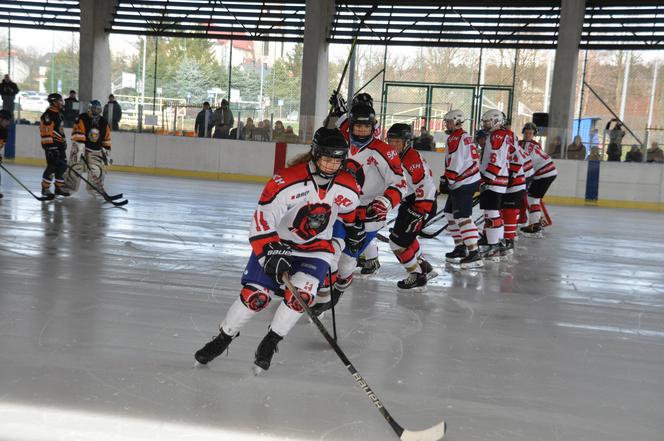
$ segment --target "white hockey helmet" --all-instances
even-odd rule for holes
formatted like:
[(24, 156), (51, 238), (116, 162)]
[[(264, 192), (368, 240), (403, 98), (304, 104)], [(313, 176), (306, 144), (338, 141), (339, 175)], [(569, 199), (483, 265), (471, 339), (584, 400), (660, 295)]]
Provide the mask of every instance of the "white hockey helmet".
[(500, 128), (505, 125), (506, 118), (505, 114), (501, 111), (496, 109), (492, 109), (487, 111), (482, 115), (481, 119), (484, 130), (488, 130), (492, 131), (496, 130)]
[(459, 126), (465, 122), (465, 115), (463, 111), (459, 109), (452, 109), (443, 116), (443, 120), (446, 121), (453, 121), (453, 122), (455, 126)]

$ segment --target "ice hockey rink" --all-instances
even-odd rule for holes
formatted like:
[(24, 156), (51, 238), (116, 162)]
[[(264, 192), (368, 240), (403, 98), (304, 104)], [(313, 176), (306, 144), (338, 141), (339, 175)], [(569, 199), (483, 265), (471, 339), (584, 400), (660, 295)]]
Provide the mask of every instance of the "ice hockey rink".
[[(130, 202), (125, 208), (114, 208), (80, 192), (70, 199), (39, 203), (2, 173), (3, 198), (0, 202), (0, 440), (388, 440), (396, 437), (313, 325), (303, 319), (280, 345), (269, 372), (256, 378), (251, 371), (254, 351), (266, 331), (277, 302), (249, 324), (225, 354), (205, 368), (194, 368), (193, 353), (216, 334), (218, 323), (238, 294), (240, 276), (250, 252), (246, 234), (261, 185), (113, 173), (106, 182), (110, 193), (123, 192)], [(449, 236), (423, 241), (423, 248), (441, 273), (423, 294), (397, 292), (395, 284), (404, 275), (385, 243), (380, 246), (381, 272), (370, 279), (357, 279), (336, 309), (340, 345), (398, 422), (408, 429), (424, 429), (444, 419), (449, 424), (446, 439), (458, 441), (572, 441), (662, 441), (664, 429), (664, 213), (585, 207), (549, 206), (554, 223), (544, 240), (520, 238), (514, 259), (473, 272), (456, 272), (442, 267), (441, 256), (452, 247)], [(38, 189), (41, 170), (35, 167), (7, 165), (32, 188)]]

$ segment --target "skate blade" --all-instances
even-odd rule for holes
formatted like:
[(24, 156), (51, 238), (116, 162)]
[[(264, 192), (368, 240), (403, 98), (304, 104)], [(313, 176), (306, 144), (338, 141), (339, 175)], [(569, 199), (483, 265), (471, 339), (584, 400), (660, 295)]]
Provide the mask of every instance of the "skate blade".
[(252, 367), (252, 369), (254, 376), (261, 376), (265, 371), (265, 370), (258, 366), (254, 364)]
[(426, 285), (419, 287), (407, 288), (403, 288), (397, 287), (397, 291), (403, 293), (419, 293), (426, 292), (427, 290), (427, 286)]
[(427, 280), (428, 281), (438, 276), (439, 274), (436, 270), (432, 270), (432, 271), (426, 274)]
[(205, 369), (209, 368), (208, 364), (204, 364), (197, 361), (195, 361), (194, 368), (201, 369)]
[(369, 274), (362, 274), (361, 272), (354, 274), (354, 276), (355, 278), (364, 279), (379, 275), (380, 270), (377, 270)]
[(469, 269), (480, 268), (484, 267), (484, 262), (480, 260), (480, 261), (469, 263), (465, 263), (460, 265), (461, 269)]
[(543, 238), (543, 234), (541, 233), (530, 233), (522, 232), (522, 235), (527, 238), (532, 238), (539, 239)]
[(461, 262), (461, 258), (445, 258), (445, 260), (447, 263), (454, 264), (459, 264)]

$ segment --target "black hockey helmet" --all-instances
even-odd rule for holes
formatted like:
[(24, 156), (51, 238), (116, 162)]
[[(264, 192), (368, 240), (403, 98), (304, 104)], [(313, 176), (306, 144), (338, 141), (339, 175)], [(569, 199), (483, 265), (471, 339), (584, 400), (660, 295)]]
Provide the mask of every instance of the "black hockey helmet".
[(91, 100), (88, 105), (88, 110), (90, 114), (90, 116), (97, 117), (102, 114), (102, 106), (100, 101), (98, 100)]
[[(313, 161), (317, 169), (317, 173), (324, 178), (333, 178), (343, 166), (343, 162), (347, 157), (349, 148), (345, 138), (339, 129), (329, 129), (321, 126), (315, 133), (311, 144)], [(342, 160), (342, 164), (334, 174), (329, 174), (321, 171), (318, 165), (318, 161), (323, 157), (328, 157)]]
[[(351, 107), (349, 114), (349, 124), (350, 134), (353, 139), (362, 143), (368, 141), (372, 138), (377, 122), (374, 109), (372, 107), (365, 104), (360, 103)], [(357, 124), (370, 125), (372, 130), (368, 136), (360, 137), (353, 135), (353, 126)]]
[(360, 93), (356, 95), (353, 98), (351, 105), (353, 106), (357, 104), (363, 104), (368, 105), (368, 106), (373, 108), (373, 99), (370, 94), (366, 93)]
[(47, 96), (47, 100), (50, 105), (53, 105), (57, 103), (64, 103), (63, 98), (61, 94), (57, 93), (52, 93)]
[(412, 130), (410, 125), (403, 123), (396, 123), (391, 126), (387, 132), (388, 143), (390, 138), (395, 139), (404, 139), (404, 148), (399, 152), (401, 156), (412, 146), (413, 138)]
[(475, 134), (474, 140), (476, 144), (480, 144), (480, 139), (483, 138), (487, 138), (489, 135), (488, 131), (482, 130), (478, 130)]
[(532, 122), (528, 122), (523, 126), (521, 134), (524, 134), (526, 130), (533, 130), (535, 136), (538, 132), (538, 129), (536, 125)]
[(12, 113), (6, 110), (2, 109), (1, 111), (0, 109), (0, 119), (9, 120), (13, 119), (12, 118)]

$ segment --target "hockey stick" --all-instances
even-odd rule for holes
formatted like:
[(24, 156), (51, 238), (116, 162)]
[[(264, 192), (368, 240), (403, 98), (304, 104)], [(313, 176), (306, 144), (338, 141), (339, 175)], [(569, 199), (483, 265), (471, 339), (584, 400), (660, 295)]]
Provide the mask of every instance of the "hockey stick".
[(331, 312), (332, 310), (332, 318), (333, 332), (334, 340), (336, 343), (337, 339), (336, 319), (335, 310), (335, 303), (332, 298), (333, 283), (332, 282), (332, 275), (331, 268), (328, 268), (329, 285), (330, 293), (330, 300), (332, 303)]
[[(117, 200), (122, 198), (124, 193), (120, 193), (115, 195), (110, 195), (106, 194), (107, 198), (111, 200)], [(89, 171), (90, 169), (89, 163), (85, 157), (85, 152), (81, 157), (85, 163), (88, 169)], [(108, 165), (108, 160), (106, 156), (104, 154), (104, 159), (105, 165)]]
[(105, 201), (110, 203), (117, 207), (125, 206), (129, 201), (125, 199), (125, 200), (118, 202), (112, 199), (106, 192), (101, 190), (84, 177), (74, 169), (71, 165), (67, 165), (68, 168), (82, 180), (101, 195), (105, 200)]
[(0, 168), (1, 168), (11, 177), (23, 188), (30, 193), (33, 197), (39, 201), (43, 202), (44, 201), (49, 201), (54, 199), (56, 195), (44, 196), (40, 197), (35, 194), (14, 175), (6, 168), (0, 163)]
[(446, 430), (446, 424), (444, 421), (422, 431), (412, 431), (405, 429), (396, 422), (380, 400), (349, 360), (333, 338), (327, 331), (324, 326), (311, 310), (306, 302), (304, 302), (297, 289), (293, 286), (288, 273), (283, 273), (282, 280), (300, 304), (326, 340), (346, 367), (357, 383), (385, 419), (396, 434), (403, 441), (436, 441), (442, 439)]

